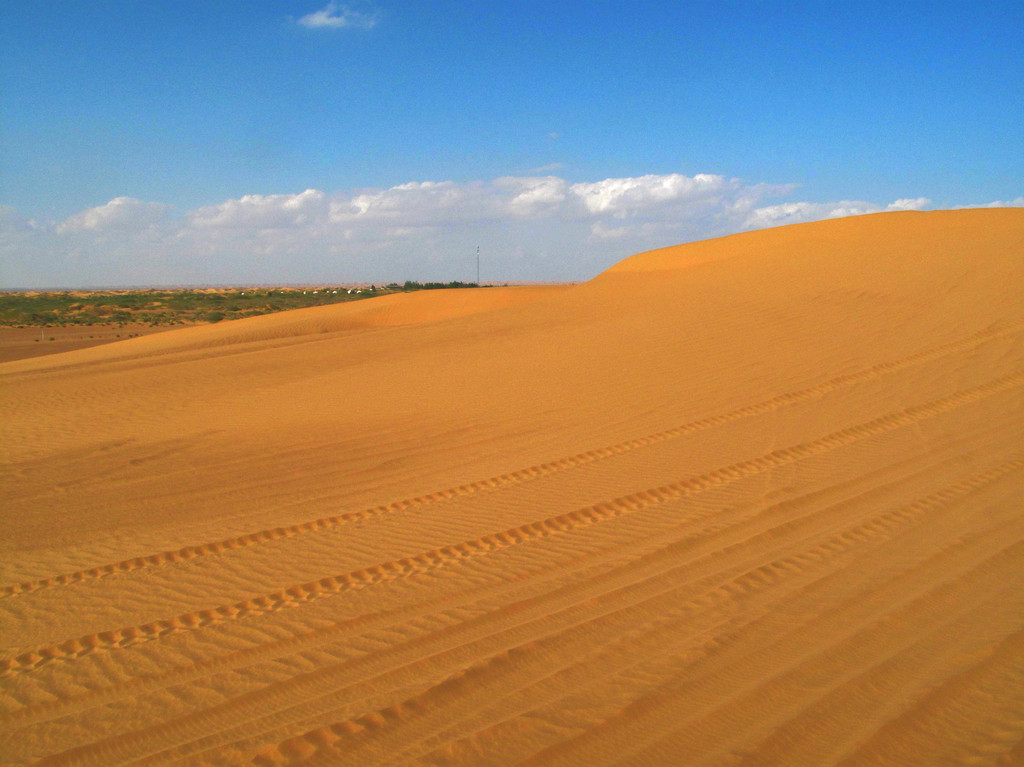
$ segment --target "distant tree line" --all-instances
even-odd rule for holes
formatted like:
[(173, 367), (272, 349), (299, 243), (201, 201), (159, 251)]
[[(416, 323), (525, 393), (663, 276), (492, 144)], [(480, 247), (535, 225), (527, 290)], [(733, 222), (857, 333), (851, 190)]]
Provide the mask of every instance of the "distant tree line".
[(188, 324), (237, 319), (288, 310), (364, 299), (389, 293), (436, 289), (476, 288), (478, 283), (460, 282), (420, 282), (410, 281), (363, 288), (341, 286), (298, 288), (254, 288), (55, 291), (0, 291), (0, 326), (126, 325), (130, 323), (156, 325)]
[(447, 283), (439, 282), (427, 282), (423, 283), (416, 281), (412, 281), (406, 280), (403, 286), (393, 282), (386, 287), (390, 289), (400, 289), (407, 292), (419, 290), (442, 289), (465, 288), (475, 288), (480, 287), (478, 283), (472, 282), (451, 281)]

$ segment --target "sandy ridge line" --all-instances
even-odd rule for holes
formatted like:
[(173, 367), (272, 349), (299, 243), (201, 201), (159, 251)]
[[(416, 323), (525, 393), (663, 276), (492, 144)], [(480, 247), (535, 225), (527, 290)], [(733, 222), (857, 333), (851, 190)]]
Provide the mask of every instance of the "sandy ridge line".
[(679, 482), (618, 498), (554, 517), (349, 573), (296, 585), (259, 597), (236, 603), (188, 613), (151, 623), (88, 635), (0, 661), (0, 676), (31, 671), (52, 660), (69, 660), (100, 650), (120, 649), (168, 635), (273, 612), (339, 593), (428, 572), (452, 563), (513, 546), (531, 539), (565, 533), (625, 514), (632, 513), (669, 499), (695, 494), (717, 485), (779, 467), (816, 454), (934, 416), (975, 400), (1018, 385), (1024, 380), (1024, 372), (975, 387), (926, 405), (899, 412), (827, 436), (811, 443), (802, 444)]
[[(402, 753), (405, 759), (423, 759), (425, 764), (469, 764), (471, 758), (482, 752), (478, 744), (500, 736), (503, 728), (514, 725), (516, 718), (524, 716), (544, 720), (558, 704), (571, 694), (586, 694), (588, 677), (581, 675), (579, 682), (569, 679), (561, 697), (550, 693), (543, 697), (530, 693), (527, 699), (510, 702), (508, 698), (501, 699), (501, 715), (487, 719), (475, 718), (461, 727), (457, 725), (433, 735), (430, 740)], [(772, 623), (772, 609), (759, 604), (762, 614), (750, 622), (727, 626), (727, 632), (700, 644), (687, 646), (684, 651), (673, 652), (654, 645), (651, 651), (657, 673), (667, 678), (683, 675), (709, 675), (716, 666), (721, 668), (723, 656), (736, 655), (745, 644), (749, 654), (759, 651), (745, 634), (752, 634), (773, 642), (779, 635), (767, 633), (770, 628), (778, 629), (778, 623)], [(965, 576), (986, 579), (983, 584), (993, 587), (985, 593), (998, 596), (999, 591), (1013, 593), (1006, 581), (1006, 572), (995, 569), (994, 564), (1008, 559), (1007, 550), (1016, 548), (1010, 546), (976, 566)], [(812, 744), (822, 745), (826, 736), (807, 739), (806, 733), (813, 730), (820, 735), (822, 724), (819, 716), (809, 725), (805, 721), (797, 736)], [(847, 570), (834, 570), (810, 584), (807, 588), (818, 593), (821, 587), (847, 575)], [(797, 589), (769, 607), (785, 610), (786, 605), (803, 604), (803, 589)], [(848, 614), (850, 602), (846, 601), (842, 605), (830, 607), (821, 622), (827, 623), (830, 616)], [(780, 763), (791, 764), (832, 764), (826, 758), (793, 759)], [(802, 624), (799, 630), (782, 632), (789, 639), (798, 638), (807, 628)], [(975, 610), (976, 619), (992, 604), (990, 600)], [(630, 682), (628, 671), (615, 674), (615, 678)], [(837, 737), (850, 734), (850, 723), (846, 723)], [(789, 726), (793, 719), (779, 724), (780, 729)], [(670, 644), (674, 638), (670, 635), (665, 641)], [(636, 650), (643, 653), (643, 646)]]
[(124, 560), (38, 580), (9, 585), (0, 590), (0, 599), (126, 572), (180, 562), (294, 536), (485, 491), (514, 485), (575, 468), (664, 441), (771, 411), (783, 406), (816, 398), (842, 387), (879, 377), (884, 374), (963, 350), (1002, 336), (1015, 334), (1024, 328), (1024, 321), (986, 329), (955, 341), (925, 350), (895, 361), (880, 363), (864, 370), (835, 378), (813, 387), (781, 394), (767, 400), (659, 432), (455, 487), (358, 511), (321, 518), (302, 523), (263, 530), (245, 535)]
[[(987, 595), (995, 595), (999, 587), (1012, 594), (1012, 585), (1007, 585), (1004, 563), (1012, 560), (1012, 554), (1022, 550), (1018, 520), (1004, 521), (973, 535), (937, 543), (908, 567), (896, 567), (894, 572), (870, 568), (855, 571), (832, 567), (823, 574), (815, 574), (812, 581), (787, 582), (786, 588), (771, 590), (769, 602), (753, 589), (749, 597), (756, 600), (742, 611), (743, 620), (734, 620), (712, 635), (696, 625), (704, 641), (698, 646), (687, 645), (682, 656), (671, 633), (660, 647), (656, 637), (649, 652), (642, 647), (635, 648), (655, 661), (660, 676), (667, 678), (681, 674), (704, 677), (734, 663), (737, 659), (804, 636), (808, 626), (802, 623), (794, 625), (789, 616), (805, 610), (808, 603), (817, 605), (812, 621), (847, 632), (888, 613), (897, 607), (887, 600), (883, 611), (878, 610), (881, 594), (898, 594), (898, 603), (927, 600), (953, 582), (960, 589), (966, 579)], [(513, 705), (508, 697), (501, 700), (499, 719), (476, 717), (469, 722), (472, 732), (455, 725), (436, 734), (428, 742), (403, 752), (402, 757), (427, 758), (429, 764), (461, 763), (458, 752), (477, 754), (472, 744), (494, 735), (494, 731), (524, 713), (544, 719), (544, 707), (556, 704), (566, 695), (587, 695), (594, 669), (585, 669), (581, 677), (568, 679), (561, 690), (539, 697), (534, 690), (518, 696), (522, 699)], [(902, 535), (894, 535), (874, 547), (874, 556), (885, 561), (887, 551), (902, 549)], [(837, 595), (832, 588), (838, 583), (850, 587), (852, 574), (856, 579), (856, 595)], [(947, 581), (936, 586), (933, 573), (938, 565)], [(934, 509), (917, 526), (935, 518)], [(825, 760), (798, 762), (824, 764)], [(623, 678), (623, 672), (616, 672), (615, 678)], [(1007, 544), (1008, 532), (1014, 543)], [(986, 579), (976, 585), (975, 578)]]
[(888, 432), (955, 409), (966, 404), (1024, 384), (1024, 371), (969, 388), (930, 403), (909, 408), (827, 435), (817, 440), (773, 451), (761, 457), (744, 461), (695, 477), (602, 502), (570, 512), (443, 547), (339, 575), (295, 585), (261, 596), (148, 623), (87, 635), (10, 658), (0, 659), (0, 677), (33, 671), (53, 660), (71, 660), (94, 652), (121, 649), (169, 635), (274, 612), (340, 593), (429, 572), (454, 562), (483, 555), (533, 539), (563, 534), (626, 514), (634, 513), (666, 500), (697, 494), (709, 488), (783, 466), (869, 437)]
[[(1024, 739), (1024, 658), (1024, 631), (1018, 630), (1003, 639), (983, 661), (947, 680), (930, 692), (916, 708), (886, 723), (880, 731), (880, 740), (910, 740), (913, 745), (903, 746), (920, 758), (935, 748), (934, 739), (922, 725), (928, 718), (950, 720), (950, 715), (942, 710), (952, 701), (960, 711), (971, 712), (972, 706), (984, 710), (995, 700), (1006, 701), (995, 719), (989, 713), (984, 722), (984, 742), (979, 742), (979, 733), (975, 730), (967, 734), (967, 727), (960, 727), (961, 741), (955, 754), (948, 751), (932, 754), (936, 761), (948, 759), (950, 764), (992, 764), (1012, 767), (1021, 763), (1014, 760), (1014, 749), (1019, 753)], [(843, 763), (853, 763), (855, 759), (866, 760), (885, 752), (874, 742), (864, 744)], [(1004, 754), (998, 762), (991, 761), (993, 754)]]
[[(442, 629), (444, 633), (474, 624), (488, 616), (466, 617), (460, 601), (503, 593), (516, 585), (504, 580), (428, 601), (379, 613), (364, 614), (334, 625), (176, 668), (153, 676), (139, 677), (72, 697), (32, 705), (26, 708), (0, 715), (0, 722), (30, 722), (57, 716), (66, 708), (87, 706), (90, 699), (106, 702), (151, 686), (164, 687), (279, 655), (283, 651), (296, 652), (380, 629), (403, 625), (436, 635), (439, 623), (457, 623)], [(752, 504), (744, 503), (729, 506), (724, 510), (703, 510), (684, 517), (668, 529), (636, 539), (629, 547), (645, 549), (638, 560), (629, 557), (629, 570), (640, 571), (640, 582), (666, 573), (664, 563), (670, 561), (669, 571), (679, 569), (679, 556), (696, 554), (694, 547), (702, 550), (714, 545), (715, 551), (732, 550), (736, 542), (731, 534), (752, 517), (762, 517), (770, 530), (789, 529), (795, 520), (789, 519), (780, 527), (771, 520), (826, 502), (828, 511), (843, 508), (857, 502), (875, 498), (880, 504), (887, 495), (913, 477), (959, 461), (958, 455), (892, 479), (850, 496), (850, 492), (875, 475), (892, 475), (920, 462), (914, 459), (903, 459), (881, 470), (775, 503), (751, 513)], [(571, 561), (581, 567), (608, 559), (611, 549), (606, 547), (541, 565), (517, 570), (512, 580), (540, 578), (544, 580)], [(632, 581), (622, 584), (622, 564), (616, 564), (613, 570), (600, 576), (596, 581), (618, 584), (610, 587), (612, 593), (636, 584)], [(578, 584), (558, 587), (554, 592), (520, 598), (531, 604), (541, 599), (545, 604), (566, 589), (578, 591)], [(732, 512), (732, 521), (692, 529), (692, 525)], [(589, 597), (606, 595), (610, 589), (588, 589)], [(805, 521), (823, 513), (817, 510), (799, 517)], [(408, 621), (403, 624), (391, 623), (395, 619)], [(420, 636), (414, 643), (421, 643), (426, 637)], [(592, 576), (585, 581), (597, 583)]]
[[(783, 500), (764, 508), (748, 503), (730, 505), (724, 509), (694, 511), (680, 518), (668, 528), (633, 540), (624, 550), (621, 543), (517, 570), (506, 579), (412, 605), (377, 613), (364, 614), (332, 625), (171, 669), (158, 674), (138, 677), (73, 696), (36, 704), (0, 715), (0, 722), (27, 724), (63, 715), (62, 711), (115, 700), (121, 695), (138, 694), (148, 688), (160, 688), (183, 683), (202, 676), (340, 641), (345, 638), (396, 625), (413, 626), (420, 632), (436, 632), (438, 622), (453, 621), (464, 624), (466, 616), (453, 617), (454, 612), (465, 612), (459, 605), (465, 601), (495, 596), (517, 586), (522, 578), (548, 580), (552, 572), (563, 572), (570, 562), (575, 570), (611, 559), (622, 560), (626, 552), (642, 550), (641, 560), (630, 562), (647, 572), (651, 559), (671, 555), (673, 562), (695, 545), (706, 547), (756, 516), (767, 520), (824, 501), (829, 509), (839, 508), (858, 499), (882, 498), (908, 479), (943, 466), (954, 467), (964, 456), (957, 455), (865, 490), (859, 490), (853, 499), (848, 495), (852, 488), (860, 488), (865, 480), (881, 474), (888, 475), (918, 463), (917, 459), (904, 459), (880, 471), (858, 476), (812, 492)], [(720, 520), (715, 524), (706, 524), (713, 515)], [(695, 531), (692, 526), (704, 523)], [(664, 571), (652, 570), (656, 576)]]
[[(202, 741), (216, 749), (225, 745), (224, 732), (250, 733), (263, 719), (272, 720), (291, 710), (291, 720), (310, 716), (311, 705), (320, 711), (337, 705), (338, 684), (324, 690), (324, 684), (353, 664), (344, 661), (335, 667), (307, 674), (286, 683), (286, 689), (275, 687), (251, 693), (208, 710), (170, 722), (115, 736), (53, 756), (42, 764), (106, 765), (115, 753), (122, 759), (131, 751), (135, 758), (184, 755), (167, 753), (172, 749), (189, 748)], [(705, 590), (689, 598), (686, 610), (693, 612), (745, 598), (788, 579), (801, 576), (814, 578), (808, 570), (863, 543), (892, 538), (891, 532), (1014, 470), (1005, 464), (973, 476), (874, 519), (855, 523), (853, 527), (822, 539), (800, 537), (789, 544), (798, 550), (765, 565), (759, 552), (698, 579), (697, 588)], [(637, 583), (614, 589), (613, 593), (626, 592), (614, 605), (602, 605), (599, 616), (576, 616), (579, 605), (562, 606), (557, 613), (566, 613), (561, 629), (551, 625), (551, 613), (543, 612), (528, 621), (542, 629), (542, 639), (528, 642), (529, 647), (540, 648), (552, 632), (577, 631), (596, 620), (606, 620), (613, 627), (638, 623), (608, 616), (643, 610), (694, 584), (687, 581), (665, 586), (653, 582), (668, 573), (661, 571), (648, 580), (649, 589), (636, 593)], [(522, 647), (505, 648), (490, 660), (474, 661), (495, 637), (505, 637), (504, 632), (492, 632), (459, 647), (480, 678), (469, 686), (473, 689), (495, 666)], [(376, 729), (395, 719), (393, 707), (349, 721), (344, 729), (357, 733), (365, 729)], [(796, 532), (809, 522), (805, 519), (788, 521), (756, 536), (757, 541), (777, 542), (780, 531)], [(756, 547), (750, 539), (730, 544), (726, 550), (704, 555), (714, 560)], [(341, 685), (352, 693), (361, 685), (378, 688), (379, 675)], [(423, 701), (416, 695), (410, 709), (429, 711), (442, 704), (442, 700)], [(686, 573), (693, 569), (693, 561), (675, 565), (666, 572)], [(457, 671), (449, 679), (459, 687), (465, 671)], [(212, 734), (206, 734), (215, 718), (218, 729)], [(424, 659), (416, 655), (408, 664), (414, 666)], [(1024, 468), (1024, 458), (1009, 463)], [(163, 752), (153, 749), (161, 741)], [(220, 747), (209, 742), (220, 739)]]
[[(666, 699), (688, 693), (687, 686), (668, 686), (643, 730), (645, 742), (608, 750), (589, 764), (657, 764), (666, 762), (666, 752), (675, 752), (682, 741), (699, 754), (714, 747), (728, 733), (742, 737), (756, 736), (769, 726), (785, 726), (794, 717), (820, 701), (820, 694), (809, 694), (805, 688), (808, 679), (827, 679), (840, 685), (879, 676), (888, 682), (883, 669), (888, 665), (899, 667), (913, 665), (913, 653), (930, 650), (934, 659), (953, 642), (966, 643), (972, 628), (1001, 611), (1003, 627), (1012, 619), (994, 598), (1000, 596), (1020, 607), (1020, 595), (1005, 584), (1007, 561), (1021, 554), (1020, 542), (1007, 548), (994, 565), (1002, 567), (1002, 583), (989, 578), (990, 589), (979, 600), (966, 603), (957, 597), (956, 588), (937, 588), (929, 599), (917, 600), (836, 641), (833, 637), (825, 637), (821, 651), (811, 651), (794, 662), (783, 655), (782, 671), (752, 654), (747, 675), (763, 681), (712, 702), (710, 706), (679, 727), (680, 710)], [(556, 763), (543, 753), (520, 763), (546, 766)], [(710, 689), (729, 679), (729, 673), (700, 680)], [(918, 631), (912, 634), (900, 631), (899, 626), (913, 621)], [(924, 759), (923, 764), (943, 764), (944, 752), (934, 760)], [(903, 764), (921, 764), (919, 751)], [(810, 760), (806, 764), (835, 764), (830, 759)], [(947, 711), (947, 717), (958, 723), (958, 719)]]
[[(786, 753), (790, 764), (833, 764), (849, 749), (859, 749), (867, 742), (878, 737), (878, 728), (904, 716), (908, 708), (928, 696), (931, 685), (920, 677), (923, 666), (942, 667), (939, 677), (947, 679), (963, 675), (973, 678), (986, 666), (987, 660), (976, 662), (977, 656), (955, 642), (969, 640), (976, 626), (998, 620), (1001, 627), (997, 634), (1009, 628), (1022, 607), (1020, 591), (1007, 578), (1005, 568), (994, 570), (986, 582), (969, 584), (980, 598), (953, 606), (964, 612), (939, 627), (932, 626), (927, 633), (915, 632), (914, 640), (884, 659), (872, 658), (858, 668), (844, 669), (845, 673), (832, 679), (834, 686), (827, 693), (803, 700), (797, 710), (792, 709), (773, 731), (749, 750), (756, 755)], [(849, 701), (865, 694), (870, 690), (890, 690), (901, 689), (905, 697), (892, 696), (867, 718), (850, 712)], [(997, 695), (1002, 698), (1015, 695), (1024, 703), (1024, 680), (1010, 681), (1003, 677), (1004, 688)], [(998, 560), (1003, 564), (1021, 550), (1021, 541), (1005, 548)], [(941, 758), (923, 760), (920, 749), (914, 751), (916, 761), (935, 765)], [(862, 633), (869, 635), (883, 626), (875, 622)], [(945, 584), (948, 590), (965, 586), (963, 580)], [(1010, 723), (1003, 719), (1000, 729), (1005, 734)], [(953, 705), (961, 712), (965, 709), (961, 700)], [(1017, 727), (1024, 725), (1024, 717), (1017, 715)], [(1008, 744), (1004, 741), (999, 748), (1006, 751)], [(969, 759), (954, 763), (969, 764)]]
[[(252, 728), (247, 724), (239, 724), (243, 720), (250, 720), (254, 722), (267, 715), (268, 707), (281, 706), (283, 692), (279, 687), (244, 696), (244, 700), (235, 700), (217, 707), (216, 716), (220, 723), (216, 732), (222, 732), (223, 728), (233, 728), (243, 737)], [(213, 735), (202, 735), (204, 726), (208, 730), (210, 723), (210, 716), (214, 715), (213, 711), (188, 716), (185, 721), (178, 721), (179, 726), (149, 728), (133, 736), (129, 733), (119, 737), (116, 741), (119, 744), (118, 753), (124, 748), (148, 747), (156, 740), (171, 738), (178, 746), (170, 746), (174, 748), (188, 747), (188, 743), (181, 740), (186, 722), (192, 722), (187, 731), (193, 733), (199, 732), (204, 741), (208, 743), (217, 738)], [(285, 687), (292, 688), (297, 684), (300, 686), (298, 692), (292, 690), (293, 694), (286, 696), (286, 699), (308, 702), (311, 694), (326, 695), (332, 700), (336, 700), (337, 686), (339, 682), (353, 684), (352, 673), (345, 670), (353, 665), (349, 660), (332, 669), (328, 669), (326, 675), (319, 672), (307, 675), (304, 682), (301, 678), (285, 683)], [(626, 596), (615, 601), (628, 605), (634, 603), (638, 595), (642, 598), (651, 596), (650, 585), (658, 578), (677, 571), (685, 573), (693, 569), (694, 560), (681, 565), (677, 563), (670, 567), (668, 571), (658, 570), (638, 584), (631, 581), (624, 585), (620, 584), (614, 588), (612, 593), (629, 592)], [(419, 647), (425, 640), (428, 646), (420, 651), (430, 651), (449, 652), (445, 648), (451, 646), (451, 642), (456, 641), (456, 635), (452, 635), (447, 643), (440, 645), (441, 637), (432, 635), (413, 641)], [(770, 534), (758, 536), (766, 543), (777, 543), (776, 530), (784, 528), (792, 533), (797, 532), (801, 525), (794, 526), (794, 520), (788, 520), (779, 528), (774, 528)], [(398, 657), (407, 656), (408, 660), (391, 663), (374, 673), (386, 672), (404, 663), (413, 663), (420, 659), (420, 655), (409, 656), (409, 652), (405, 651)], [(720, 576), (700, 578), (701, 588), (714, 590), (722, 585)], [(723, 574), (728, 578), (734, 578), (737, 568), (734, 562), (724, 569), (720, 563), (716, 572)], [(478, 650), (471, 649), (460, 654), (471, 662), (480, 655), (481, 651), (486, 652), (486, 644)], [(467, 625), (452, 626), (442, 630), (442, 634), (447, 636), (454, 630), (460, 638)], [(751, 561), (750, 554), (746, 555), (747, 564), (743, 565), (749, 568), (753, 561), (755, 569), (761, 566), (762, 558), (758, 553)], [(489, 625), (494, 623), (494, 615), (486, 615), (470, 621), (474, 624), (484, 621)], [(745, 544), (728, 546), (729, 551), (734, 552), (750, 548), (749, 541)], [(664, 557), (660, 557), (659, 561), (676, 562), (677, 557), (668, 552)], [(484, 638), (505, 636), (504, 632), (495, 633), (493, 625)], [(101, 759), (91, 763), (104, 764), (108, 763), (103, 755), (92, 753), (93, 757)], [(812, 514), (802, 524), (809, 524), (808, 519), (814, 519), (827, 512), (819, 511)], [(532, 612), (535, 618), (549, 614), (545, 609), (538, 612), (535, 608)], [(716, 554), (705, 554), (700, 558), (705, 559), (710, 556), (713, 561), (718, 561), (722, 558)], [(541, 626), (550, 629), (550, 621), (545, 619)], [(654, 594), (667, 592), (664, 587), (658, 587)], [(480, 645), (480, 638), (472, 641), (469, 646)], [(384, 651), (389, 658), (394, 652), (394, 648)], [(621, 570), (636, 570), (634, 562), (628, 567)], [(546, 594), (542, 599), (545, 604), (551, 601)], [(355, 665), (361, 668), (366, 664), (358, 660)], [(345, 687), (354, 692), (361, 683), (357, 683), (355, 688)], [(572, 623), (578, 623), (579, 619), (571, 616)], [(801, 537), (795, 544), (799, 545), (806, 538)], [(334, 684), (325, 686), (325, 682), (335, 680)], [(844, 503), (851, 504), (854, 499), (849, 499)], [(566, 593), (573, 591), (572, 587), (568, 587)], [(559, 611), (568, 609), (561, 605)], [(115, 742), (112, 737), (107, 744)], [(537, 600), (531, 598), (530, 605)], [(503, 609), (502, 615), (508, 617)], [(358, 679), (367, 679), (361, 675)], [(666, 590), (672, 591), (676, 586)], [(588, 597), (587, 602), (593, 602)], [(462, 644), (455, 644), (461, 648)], [(111, 752), (104, 752), (109, 756)], [(676, 547), (670, 546), (673, 551)]]
[[(679, 630), (689, 628), (694, 615), (679, 615), (674, 622), (658, 621), (662, 625), (648, 627), (651, 633), (624, 639), (595, 658), (587, 658), (596, 668), (577, 661), (550, 674), (539, 654), (546, 650), (547, 641), (525, 644), (477, 664), (421, 695), (352, 719), (340, 721), (256, 750), (249, 763), (262, 767), (329, 765), (357, 756), (361, 765), (392, 764), (397, 763), (382, 755), (385, 746), (389, 755), (397, 749), (403, 759), (411, 760), (438, 753), (437, 743), (459, 732), (458, 725), (469, 719), (476, 732), (458, 739), (461, 743), (470, 742), (517, 715), (529, 714), (544, 706), (556, 704), (561, 696), (587, 687), (587, 682), (603, 681), (610, 677), (628, 679), (632, 669), (653, 664), (670, 674), (680, 672), (680, 652), (690, 661), (714, 657), (722, 642), (718, 639), (678, 648)], [(493, 701), (488, 689), (508, 690), (503, 676), (514, 685), (515, 713), (509, 711), (508, 696), (501, 699), (502, 706), (489, 717), (472, 721), (474, 715)], [(529, 684), (560, 682), (563, 686), (556, 692), (537, 698), (523, 677), (532, 671)], [(951, 618), (943, 613), (943, 626), (932, 631), (931, 640), (942, 640), (949, 625), (964, 625), (963, 616)], [(756, 701), (759, 705), (744, 705), (739, 713), (751, 716), (750, 711), (775, 710), (765, 701)], [(977, 618), (989, 604), (968, 607), (968, 614)], [(760, 690), (756, 687), (739, 694), (756, 697)], [(841, 640), (849, 644), (865, 637), (853, 636)], [(991, 577), (993, 587), (1003, 586), (1004, 593), (1011, 590)], [(728, 710), (737, 704), (728, 700), (721, 705)], [(201, 758), (217, 756), (217, 751), (201, 754)], [(792, 673), (800, 675), (804, 669), (797, 665)], [(552, 652), (563, 648), (555, 641)], [(811, 662), (824, 663), (820, 656)], [(1019, 717), (1013, 723), (1020, 727)]]
[[(626, 650), (637, 638), (653, 631), (670, 631), (664, 637), (678, 639), (675, 632), (680, 624), (699, 612), (727, 602), (746, 599), (795, 576), (811, 576), (811, 569), (829, 559), (879, 539), (891, 540), (893, 531), (1024, 466), (1024, 460), (1018, 459), (951, 485), (886, 514), (879, 515), (811, 546), (802, 552), (789, 554), (741, 573), (711, 591), (687, 601), (685, 605), (659, 612), (654, 619), (642, 623), (622, 613), (643, 613), (666, 597), (665, 593), (637, 603), (632, 602), (614, 612), (496, 653), (452, 674), (426, 691), (382, 709), (321, 727), (261, 749), (254, 763), (262, 766), (303, 764), (308, 759), (344, 754), (350, 759), (360, 740), (386, 737), (391, 724), (408, 728), (417, 717), (436, 721), (443, 726), (454, 721), (450, 705), (456, 702), (460, 710), (474, 711), (487, 702), (490, 685), (498, 684), (504, 690), (503, 675), (513, 674), (517, 688), (524, 686), (523, 676), (531, 665), (543, 664), (529, 677), (530, 684), (550, 675), (542, 656), (545, 648), (559, 657), (578, 658), (578, 653), (587, 648), (595, 620), (629, 628), (612, 646), (599, 648), (598, 655), (610, 654), (616, 649), (633, 659), (634, 666), (651, 658)], [(423, 733), (406, 733), (405, 739), (421, 740)], [(583, 665), (586, 661), (576, 660), (575, 665)], [(389, 741), (390, 752), (396, 745)]]
[[(867, 595), (868, 601), (878, 603), (880, 594), (900, 595), (896, 605), (866, 621), (859, 599), (848, 599), (825, 614), (790, 631), (769, 636), (770, 645), (745, 635), (745, 629), (734, 633), (733, 637), (715, 638), (716, 643), (724, 641), (728, 653), (722, 659), (712, 656), (697, 678), (675, 677), (585, 732), (551, 746), (522, 761), (518, 767), (538, 767), (559, 764), (660, 763), (657, 759), (636, 760), (641, 747), (634, 745), (636, 732), (643, 732), (651, 745), (675, 734), (680, 720), (679, 703), (701, 689), (714, 691), (724, 674), (734, 678), (738, 674), (768, 680), (801, 671), (802, 666), (789, 662), (789, 668), (779, 669), (778, 659), (769, 654), (776, 648), (784, 648), (794, 637), (802, 636), (809, 648), (817, 645), (808, 639), (816, 634), (823, 640), (839, 644), (810, 655), (806, 660), (822, 664), (832, 660), (841, 662), (868, 644), (880, 655), (890, 649), (888, 642), (879, 638), (879, 630), (893, 630), (911, 618), (921, 616), (941, 632), (947, 614), (935, 604), (950, 601), (976, 577), (1005, 584), (1007, 569), (1017, 562), (1024, 551), (1024, 543), (1018, 534), (1012, 542), (1002, 541), (1002, 548), (966, 570), (954, 560), (955, 578), (947, 578), (948, 551), (943, 550), (918, 567)], [(775, 707), (766, 701), (751, 700), (760, 690), (756, 687), (725, 698), (711, 711), (706, 702), (697, 704), (699, 713), (691, 726), (699, 736), (711, 715), (722, 716), (730, 728), (737, 727), (743, 719), (762, 718)], [(943, 580), (908, 599), (901, 594), (908, 580), (924, 569), (938, 573)], [(736, 651), (727, 644), (733, 638), (749, 648), (746, 653), (756, 667), (740, 672), (736, 666)], [(848, 632), (836, 643), (833, 633), (837, 617), (852, 614), (854, 618), (845, 622)], [(836, 670), (818, 671), (816, 678), (837, 678)], [(986, 537), (984, 533), (971, 536), (966, 546)], [(960, 551), (966, 542), (955, 539), (952, 547)], [(967, 606), (968, 614), (980, 607), (973, 603)], [(996, 532), (1004, 530), (1012, 521), (995, 527)], [(772, 685), (772, 689), (787, 689), (785, 685)], [(805, 694), (801, 685), (794, 685), (801, 695)], [(626, 731), (635, 737), (622, 737)]]

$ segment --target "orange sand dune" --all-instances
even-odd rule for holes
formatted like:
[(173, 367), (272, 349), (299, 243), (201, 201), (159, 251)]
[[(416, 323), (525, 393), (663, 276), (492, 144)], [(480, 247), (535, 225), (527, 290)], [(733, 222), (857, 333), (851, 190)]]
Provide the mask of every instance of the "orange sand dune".
[(191, 329), (0, 365), (0, 764), (89, 765), (1022, 765), (1024, 751), (1024, 209), (876, 214), (762, 231), (639, 254), (578, 287), (428, 291)]
[[(130, 340), (114, 348), (93, 346), (62, 357), (61, 366), (126, 359), (220, 346), (261, 343), (301, 342), (318, 339), (323, 334), (435, 322), (449, 318), (491, 311), (520, 303), (531, 302), (566, 289), (569, 285), (543, 285), (491, 288), (484, 290), (434, 290), (410, 293), (389, 294), (375, 299), (301, 309), (211, 325), (182, 328), (172, 335), (148, 335)], [(11, 372), (51, 368), (50, 360), (37, 360), (10, 367)]]

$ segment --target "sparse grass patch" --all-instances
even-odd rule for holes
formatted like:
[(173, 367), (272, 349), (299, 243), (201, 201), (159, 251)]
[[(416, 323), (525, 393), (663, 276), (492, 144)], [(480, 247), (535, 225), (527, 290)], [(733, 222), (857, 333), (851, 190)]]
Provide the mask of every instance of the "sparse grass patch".
[(435, 289), (477, 287), (476, 283), (451, 282), (447, 283), (407, 281), (403, 284), (391, 283), (385, 286), (337, 286), (297, 288), (272, 288), (76, 291), (32, 291), (0, 293), (0, 326), (56, 327), (97, 325), (120, 326), (135, 323), (153, 326), (219, 322), (301, 308), (360, 300), (391, 293)]

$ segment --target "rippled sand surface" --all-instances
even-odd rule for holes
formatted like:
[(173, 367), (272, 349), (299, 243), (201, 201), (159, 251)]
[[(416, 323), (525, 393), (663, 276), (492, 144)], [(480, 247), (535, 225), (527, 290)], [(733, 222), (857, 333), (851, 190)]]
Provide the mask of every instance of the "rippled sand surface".
[(581, 285), (420, 292), (187, 329), (0, 365), (0, 764), (91, 765), (1003, 765), (1024, 765), (1024, 209), (875, 214), (761, 231), (639, 254)]

